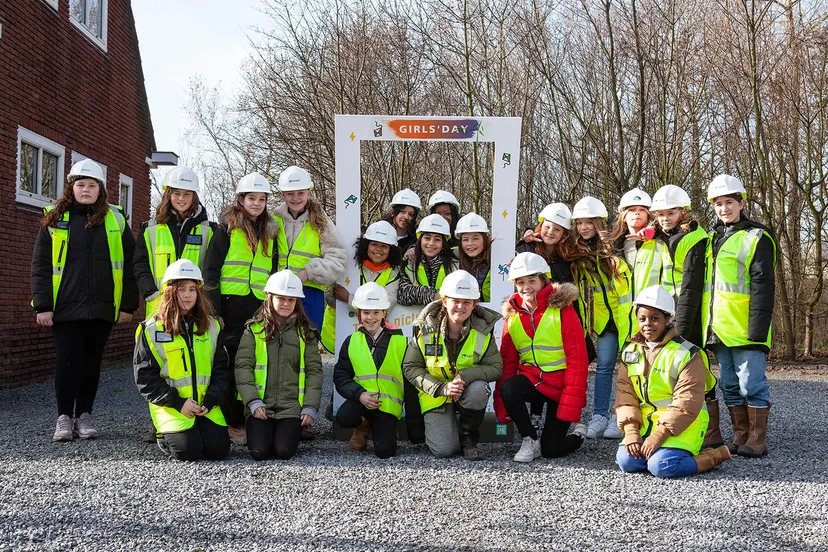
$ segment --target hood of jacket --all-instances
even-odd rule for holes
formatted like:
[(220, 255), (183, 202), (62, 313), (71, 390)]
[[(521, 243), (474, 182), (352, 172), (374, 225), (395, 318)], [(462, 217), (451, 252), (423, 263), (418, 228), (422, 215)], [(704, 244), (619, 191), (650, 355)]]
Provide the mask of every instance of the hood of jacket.
[[(578, 288), (573, 283), (552, 283), (543, 288), (537, 295), (538, 303), (541, 304), (545, 301), (548, 306), (554, 308), (561, 309), (573, 303), (578, 298), (579, 294)], [(522, 298), (519, 294), (515, 293), (502, 304), (502, 315), (505, 319), (519, 312), (526, 312)]]
[[(497, 321), (501, 319), (501, 315), (493, 310), (484, 307), (478, 304), (474, 308), (471, 315), (464, 325), (463, 335), (467, 335), (467, 328), (471, 328), (485, 334), (492, 332)], [(417, 319), (416, 324), (423, 333), (434, 333), (441, 329), (438, 326), (438, 321), (442, 306), (442, 300), (437, 300), (427, 304)], [(443, 325), (447, 324), (444, 319)]]

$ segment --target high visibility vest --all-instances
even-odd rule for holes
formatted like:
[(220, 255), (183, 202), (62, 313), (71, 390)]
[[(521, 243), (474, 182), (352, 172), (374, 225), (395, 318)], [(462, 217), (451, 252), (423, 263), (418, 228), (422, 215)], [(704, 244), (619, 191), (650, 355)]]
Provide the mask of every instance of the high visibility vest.
[[(750, 312), (750, 268), (757, 246), (763, 235), (771, 236), (759, 227), (737, 232), (724, 242), (712, 262), (712, 239), (708, 242), (707, 251), (708, 262), (706, 279), (702, 302), (702, 316), (703, 338), (705, 344), (712, 330), (725, 346), (732, 347), (756, 344), (762, 344), (770, 349), (772, 325), (769, 326), (766, 338), (763, 342), (755, 342), (747, 339)], [(774, 248), (774, 268), (776, 264), (776, 245), (771, 238)]]
[[(418, 337), (418, 343), (429, 374), (438, 380), (447, 383), (452, 381), (456, 372), (477, 365), (488, 347), (491, 339), (491, 334), (483, 334), (472, 328), (458, 355), (454, 367), (452, 367), (448, 357), (446, 347), (437, 332), (425, 335), (421, 333)], [(452, 400), (446, 396), (433, 397), (418, 388), (419, 402), (423, 413), (438, 408)], [(437, 354), (426, 354), (426, 345), (435, 345)]]
[[(177, 391), (180, 397), (194, 400), (201, 406), (211, 380), (213, 359), (218, 346), (219, 326), (216, 319), (210, 318), (210, 329), (200, 336), (195, 333), (199, 329), (194, 327), (192, 349), (181, 335), (173, 337), (164, 331), (164, 325), (153, 315), (142, 324), (144, 335), (155, 359), (160, 367), (160, 374), (169, 386)], [(188, 418), (176, 409), (149, 403), (149, 409), (156, 430), (161, 433), (180, 432), (191, 428), (195, 423), (195, 417)], [(219, 425), (226, 426), (225, 419), (219, 406), (215, 406), (204, 416)]]
[(491, 270), (489, 270), (486, 275), (481, 290), (481, 302), (489, 302), (491, 297), (491, 291), (490, 293), (491, 285)]
[[(265, 341), (265, 331), (262, 323), (258, 322), (254, 322), (249, 325), (255, 339), (255, 350), (254, 383), (259, 395), (260, 399), (264, 400), (266, 386), (267, 382), (268, 360), (267, 341)], [(303, 406), (305, 391), (305, 381), (306, 377), (305, 364), (305, 350), (306, 344), (301, 330), (298, 329), (300, 349), (299, 359), (298, 394), (298, 400), (300, 407)]]
[(592, 291), (593, 330), (599, 335), (603, 332), (610, 320), (614, 320), (618, 333), (619, 348), (622, 348), (629, 337), (631, 325), (632, 301), (629, 278), (629, 267), (624, 260), (620, 259), (622, 275), (609, 278), (604, 275), (596, 258), (596, 266), (597, 278), (587, 271), (582, 273), (578, 282), (579, 292), (579, 305), (583, 314), (582, 321), (585, 333), (588, 329), (588, 312), (585, 300), (587, 288)]
[[(122, 235), (126, 228), (126, 223), (125, 219), (115, 206), (110, 205), (104, 219), (104, 223), (112, 272), (113, 287), (114, 321), (117, 321), (123, 294), (124, 257)], [(69, 237), (69, 213), (67, 210), (55, 227), (48, 228), (52, 243), (52, 269), (53, 311), (56, 306), (58, 294), (65, 266)], [(51, 211), (53, 206), (44, 207), (44, 213)]]
[(664, 264), (665, 260), (669, 261), (669, 249), (663, 241), (655, 239), (651, 239), (643, 242), (639, 248), (636, 255), (632, 281), (633, 283), (633, 299), (642, 291), (648, 287), (659, 284), (662, 278), (663, 271), (669, 269)]
[(509, 334), (519, 355), (519, 361), (521, 365), (538, 367), (542, 372), (552, 372), (566, 369), (566, 358), (561, 330), (561, 320), (560, 309), (549, 307), (544, 311), (533, 337), (529, 336), (523, 326), (520, 316), (516, 314), (510, 317), (507, 323)]
[[(167, 224), (160, 224), (152, 220), (148, 222), (144, 235), (147, 248), (150, 268), (157, 289), (161, 292), (163, 276), (168, 266), (179, 259), (176, 252), (176, 245)], [(192, 228), (186, 238), (186, 243), (180, 258), (190, 260), (204, 271), (207, 248), (212, 237), (212, 229), (208, 221), (203, 221)], [(146, 314), (150, 316), (157, 312), (163, 297), (159, 294), (155, 299), (147, 301)]]
[(235, 295), (246, 296), (252, 291), (257, 298), (264, 300), (266, 296), (264, 291), (265, 285), (273, 267), (273, 239), (269, 240), (268, 248), (270, 256), (264, 255), (261, 241), (257, 242), (257, 248), (254, 256), (244, 232), (237, 228), (230, 232), (230, 245), (220, 272), (220, 294), (225, 295)]
[[(285, 230), (284, 219), (277, 215), (273, 218), (278, 222), (279, 228), (277, 233), (278, 251), (279, 249), (278, 264), (279, 271), (288, 268), (295, 273), (302, 270), (311, 259), (322, 257), (319, 233), (315, 230), (309, 222), (305, 223), (299, 233), (292, 247), (288, 246)], [(325, 290), (325, 285), (309, 280), (303, 284), (320, 290)]]
[[(416, 281), (417, 285), (422, 286), (430, 286), (425, 268), (421, 263), (417, 268)], [(439, 290), (446, 275), (445, 267), (441, 264), (434, 287)]]
[[(652, 433), (661, 414), (665, 412), (673, 400), (673, 393), (680, 374), (696, 353), (700, 352), (698, 347), (677, 336), (665, 345), (659, 352), (650, 368), (649, 374), (645, 374), (645, 355), (643, 345), (631, 342), (625, 347), (622, 354), (622, 360), (627, 367), (628, 375), (640, 404), (642, 422), (640, 432), (642, 437), (646, 438)], [(700, 413), (687, 429), (678, 435), (668, 437), (662, 447), (684, 449), (695, 455), (700, 451), (709, 420), (709, 416), (704, 402)], [(708, 377), (705, 387), (711, 382)]]
[(355, 372), (354, 380), (358, 383), (369, 393), (378, 393), (378, 399), (381, 403), (379, 410), (392, 415), (399, 419), (402, 414), (404, 399), (402, 364), (408, 340), (402, 335), (393, 335), (390, 340), (386, 354), (381, 365), (378, 369), (373, 358), (364, 333), (358, 330), (350, 338), (348, 350), (348, 355)]
[(670, 258), (669, 248), (665, 246), (664, 251), (665, 255), (664, 266), (661, 277), (660, 285), (673, 295), (676, 302), (681, 294), (683, 283), (683, 275), (684, 263), (690, 250), (701, 241), (709, 239), (708, 234), (701, 227), (697, 227), (694, 231), (686, 234), (682, 237), (676, 247), (673, 258)]

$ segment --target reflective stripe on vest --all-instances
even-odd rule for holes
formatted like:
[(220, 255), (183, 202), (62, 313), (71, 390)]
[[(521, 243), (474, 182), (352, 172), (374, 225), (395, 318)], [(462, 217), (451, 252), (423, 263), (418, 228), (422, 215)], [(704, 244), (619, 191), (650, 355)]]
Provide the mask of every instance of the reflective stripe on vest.
[[(673, 401), (675, 387), (681, 372), (699, 351), (698, 347), (679, 337), (675, 337), (659, 351), (648, 373), (646, 375), (646, 359), (644, 349), (640, 344), (630, 343), (623, 349), (622, 360), (626, 365), (629, 377), (635, 392), (639, 400), (642, 420), (641, 435), (645, 438), (651, 434), (660, 416)], [(662, 447), (684, 449), (696, 455), (700, 450), (709, 421), (709, 415), (703, 401), (702, 410), (690, 426), (677, 436), (669, 436)], [(637, 354), (637, 362), (627, 362), (628, 354)]]
[[(643, 242), (637, 252), (633, 274), (633, 299), (646, 288), (660, 283), (663, 266), (664, 256), (665, 250), (668, 249), (662, 241), (657, 239), (652, 239)], [(667, 251), (667, 256), (669, 259), (669, 251)]]
[[(263, 324), (256, 322), (249, 325), (255, 339), (255, 352), (254, 383), (258, 392), (260, 399), (264, 400), (267, 381), (268, 361), (267, 341), (265, 341), (265, 334)], [(298, 401), (301, 408), (304, 402), (306, 373), (305, 368), (305, 341), (301, 331), (297, 329), (299, 337), (299, 344), (300, 348), (299, 355)]]
[(584, 299), (587, 295), (587, 290), (592, 291), (592, 328), (598, 336), (603, 332), (610, 320), (614, 320), (618, 333), (619, 348), (622, 348), (629, 337), (631, 324), (632, 308), (632, 299), (629, 278), (629, 268), (625, 260), (619, 258), (622, 275), (608, 279), (601, 270), (596, 258), (595, 265), (598, 279), (588, 271), (583, 271), (578, 281), (579, 293), (578, 299), (581, 310), (584, 330), (588, 331), (588, 306)]
[(273, 267), (273, 239), (269, 241), (268, 250), (270, 257), (264, 255), (261, 242), (257, 242), (257, 249), (254, 255), (243, 231), (237, 228), (231, 231), (230, 238), (230, 246), (220, 272), (220, 294), (225, 295), (235, 295), (246, 296), (252, 291), (257, 298), (264, 300), (266, 295), (264, 291), (265, 285)]
[[(122, 236), (126, 228), (126, 222), (122, 214), (118, 212), (117, 207), (110, 205), (104, 219), (104, 224), (111, 266), (113, 283), (113, 290), (114, 320), (117, 322), (123, 293), (124, 253), (123, 249)], [(58, 294), (64, 270), (68, 252), (69, 230), (69, 213), (67, 210), (63, 215), (57, 226), (48, 228), (52, 243), (52, 271), (53, 311), (56, 307)], [(44, 213), (50, 211), (54, 208), (50, 206), (44, 209)]]
[(519, 361), (522, 366), (534, 366), (545, 372), (552, 372), (566, 369), (566, 356), (564, 350), (561, 329), (561, 322), (560, 309), (548, 307), (544, 312), (532, 338), (525, 331), (520, 315), (512, 315), (508, 321), (508, 332), (519, 354)]
[[(274, 218), (279, 226), (277, 234), (278, 248), (278, 270), (288, 268), (295, 273), (301, 271), (311, 259), (322, 257), (319, 234), (308, 221), (304, 223), (292, 246), (288, 245), (285, 229), (284, 220), (281, 216), (276, 215)], [(303, 285), (324, 290), (324, 285), (308, 280)]]
[(390, 340), (387, 351), (380, 367), (377, 369), (364, 333), (358, 330), (350, 338), (348, 350), (348, 356), (351, 361), (355, 373), (354, 380), (358, 383), (369, 393), (378, 393), (378, 400), (382, 401), (379, 410), (395, 416), (399, 419), (402, 414), (404, 393), (403, 388), (402, 362), (406, 351), (407, 339), (402, 335), (393, 335)]
[(666, 289), (674, 298), (677, 302), (681, 294), (683, 283), (683, 275), (684, 263), (690, 250), (701, 241), (708, 239), (708, 235), (701, 227), (697, 227), (694, 231), (686, 234), (681, 238), (675, 249), (674, 257), (670, 258), (669, 248), (665, 246), (663, 258), (664, 270), (663, 269), (660, 285)]
[[(181, 398), (194, 400), (201, 406), (211, 380), (213, 358), (217, 349), (220, 329), (217, 320), (210, 318), (210, 329), (201, 336), (196, 335), (197, 327), (193, 330), (193, 345), (191, 350), (186, 341), (180, 334), (168, 341), (170, 335), (164, 332), (164, 327), (154, 315), (143, 324), (145, 337), (155, 359), (160, 367), (160, 375), (168, 385), (176, 390)], [(176, 409), (149, 403), (149, 409), (156, 431), (163, 433), (183, 431), (192, 427), (195, 422), (195, 417), (188, 418)], [(213, 422), (222, 426), (227, 426), (221, 410), (216, 405), (205, 416)]]
[[(446, 346), (441, 340), (438, 333), (431, 333), (424, 337), (421, 333), (418, 339), (418, 343), (429, 374), (438, 380), (446, 383), (451, 382), (458, 371), (477, 365), (488, 347), (491, 339), (491, 334), (483, 334), (474, 329), (471, 329), (461, 349), (458, 353), (455, 365), (452, 367), (447, 354)], [(433, 397), (418, 388), (419, 402), (423, 413), (442, 406), (452, 400), (446, 396)], [(437, 345), (441, 355), (426, 355), (426, 345)]]
[[(702, 320), (705, 344), (711, 330), (715, 333), (725, 346), (734, 347), (760, 343), (770, 349), (772, 325), (769, 326), (766, 339), (761, 342), (754, 342), (747, 339), (750, 311), (750, 268), (757, 246), (763, 235), (769, 235), (760, 228), (738, 231), (724, 242), (712, 262), (708, 264), (708, 270), (702, 302), (708, 308), (702, 309)], [(712, 258), (712, 238), (708, 245), (708, 256)], [(774, 248), (774, 268), (776, 264), (776, 245), (771, 238)]]

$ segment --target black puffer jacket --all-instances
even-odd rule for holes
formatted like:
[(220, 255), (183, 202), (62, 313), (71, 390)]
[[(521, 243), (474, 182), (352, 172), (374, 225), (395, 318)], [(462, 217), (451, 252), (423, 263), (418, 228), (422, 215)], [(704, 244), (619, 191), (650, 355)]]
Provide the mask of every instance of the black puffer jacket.
[[(140, 224), (139, 235), (136, 242), (134, 265), (134, 271), (136, 280), (141, 297), (146, 299), (158, 291), (150, 266), (150, 261), (145, 234), (149, 221)], [(180, 258), (186, 245), (187, 237), (194, 227), (207, 220), (207, 213), (200, 204), (195, 215), (176, 224), (173, 220), (178, 221), (177, 216), (173, 212), (171, 222), (168, 226), (174, 242), (176, 251), (176, 258)], [(210, 223), (210, 227), (215, 231), (216, 223)], [(202, 247), (207, 247), (206, 238), (204, 240)]]
[[(48, 229), (41, 227), (33, 251), (31, 281), (34, 306), (37, 313), (54, 311), (53, 322), (62, 322), (85, 320), (103, 320), (114, 322), (116, 318), (114, 303), (114, 285), (105, 224), (86, 229), (87, 217), (89, 210), (87, 206), (73, 202), (69, 209), (69, 238), (67, 246), (65, 267), (56, 303), (53, 307), (51, 239)], [(133, 272), (133, 262), (135, 243), (131, 229), (127, 226), (122, 235), (124, 263), (123, 290), (120, 311), (131, 314), (138, 308), (138, 292)]]
[[(354, 368), (348, 353), (351, 336), (348, 336), (343, 343), (337, 362), (334, 369), (333, 379), (336, 390), (346, 400), (359, 401), (360, 394), (366, 391), (359, 383), (354, 380), (355, 373)], [(377, 368), (381, 366), (385, 359), (391, 337), (395, 335), (404, 335), (401, 329), (384, 327), (376, 342), (361, 326), (359, 331), (365, 334), (367, 342), (372, 350), (372, 357)]]

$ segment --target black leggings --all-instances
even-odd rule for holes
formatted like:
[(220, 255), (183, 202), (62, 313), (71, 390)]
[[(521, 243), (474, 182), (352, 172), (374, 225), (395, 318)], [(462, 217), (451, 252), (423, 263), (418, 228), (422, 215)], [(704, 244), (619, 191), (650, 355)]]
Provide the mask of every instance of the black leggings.
[(247, 439), (247, 444), (251, 457), (257, 460), (263, 460), (274, 458), (285, 460), (290, 459), (297, 452), (301, 434), (301, 418), (273, 419), (261, 420), (251, 415), (246, 419)]
[(395, 456), (397, 444), (396, 432), (397, 417), (382, 411), (368, 409), (358, 401), (346, 400), (339, 408), (337, 412), (337, 420), (342, 428), (354, 428), (362, 424), (362, 417), (368, 419), (371, 425), (371, 433), (376, 456), (383, 459)]
[(75, 418), (84, 413), (91, 413), (99, 384), (102, 357), (113, 323), (102, 320), (80, 320), (67, 322), (58, 322), (53, 325), (53, 331), (56, 353), (55, 389), (59, 414)]
[(199, 460), (202, 456), (208, 460), (221, 460), (228, 455), (230, 448), (230, 442), (226, 427), (216, 424), (207, 418), (197, 416), (193, 427), (185, 431), (163, 434), (163, 438), (169, 448), (171, 454), (176, 460), (191, 461)]
[(220, 406), (223, 414), (228, 425), (235, 428), (240, 428), (245, 426), (244, 409), (244, 405), (237, 397), (237, 391), (235, 381), (235, 358), (238, 348), (227, 346), (226, 349), (228, 354), (229, 370), (232, 383), (231, 392)]
[(571, 423), (556, 419), (558, 403), (542, 394), (525, 375), (518, 374), (503, 382), (500, 393), (501, 399), (509, 415), (522, 436), (537, 439), (537, 433), (531, 422), (531, 418), (526, 406), (527, 401), (531, 404), (533, 409), (546, 403), (547, 408), (546, 419), (541, 438), (541, 452), (544, 458), (557, 458), (565, 456), (578, 449), (582, 443), (582, 439), (576, 435), (566, 435)]

